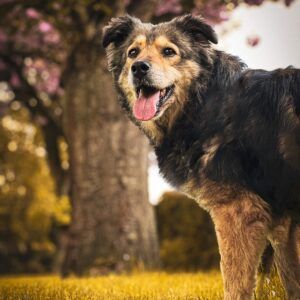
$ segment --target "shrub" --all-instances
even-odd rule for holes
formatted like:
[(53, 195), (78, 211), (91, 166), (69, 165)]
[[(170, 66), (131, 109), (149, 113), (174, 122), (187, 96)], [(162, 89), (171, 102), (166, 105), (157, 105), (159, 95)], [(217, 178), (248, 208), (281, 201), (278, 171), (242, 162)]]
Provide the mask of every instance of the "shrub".
[(178, 270), (193, 271), (199, 269), (205, 270), (218, 267), (219, 263), (219, 258), (217, 242), (212, 222), (209, 214), (199, 207), (195, 201), (177, 192), (167, 192), (163, 194), (159, 203), (156, 207), (156, 211), (158, 227), (158, 231), (160, 244), (160, 253), (163, 267), (170, 270)]

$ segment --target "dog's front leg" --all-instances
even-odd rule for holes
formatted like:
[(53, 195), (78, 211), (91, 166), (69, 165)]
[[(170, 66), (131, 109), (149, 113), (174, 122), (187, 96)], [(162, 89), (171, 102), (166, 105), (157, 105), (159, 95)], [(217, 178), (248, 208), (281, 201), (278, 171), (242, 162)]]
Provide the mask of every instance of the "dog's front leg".
[(221, 257), (221, 268), (224, 286), (224, 299), (229, 300), (244, 300), (253, 299), (253, 295), (255, 286), (257, 269), (261, 256), (266, 245), (266, 241), (270, 223), (270, 215), (266, 206), (260, 198), (252, 194), (247, 194), (247, 196), (239, 199), (216, 205), (211, 209), (211, 213), (215, 226)]

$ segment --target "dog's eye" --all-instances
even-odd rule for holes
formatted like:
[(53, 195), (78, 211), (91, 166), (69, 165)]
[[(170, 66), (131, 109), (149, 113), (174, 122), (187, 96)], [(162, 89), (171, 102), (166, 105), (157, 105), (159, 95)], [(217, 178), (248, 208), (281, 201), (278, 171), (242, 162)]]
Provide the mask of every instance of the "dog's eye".
[(176, 55), (175, 49), (174, 51), (173, 49), (168, 47), (169, 48), (164, 48), (163, 51), (162, 50), (164, 56), (170, 57)]
[(139, 52), (139, 49), (137, 48), (132, 48), (128, 53), (128, 57), (132, 58), (136, 58)]

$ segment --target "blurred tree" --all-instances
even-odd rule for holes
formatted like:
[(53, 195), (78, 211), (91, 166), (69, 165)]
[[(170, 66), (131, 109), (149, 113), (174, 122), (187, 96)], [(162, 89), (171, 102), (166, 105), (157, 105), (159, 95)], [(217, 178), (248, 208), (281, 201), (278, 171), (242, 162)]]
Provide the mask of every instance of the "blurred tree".
[[(106, 69), (106, 59), (101, 44), (101, 29), (111, 16), (125, 14), (125, 1), (2, 1), (0, 13), (0, 57), (1, 81), (9, 82), (12, 94), (30, 111), (32, 118), (40, 127), (43, 133), (50, 169), (56, 181), (57, 194), (70, 194), (72, 206), (72, 221), (66, 238), (62, 236), (61, 241), (65, 244), (66, 254), (60, 252), (58, 266), (63, 260), (63, 273), (95, 273), (111, 270), (121, 271), (137, 265), (154, 266), (158, 260), (158, 250), (153, 210), (148, 201), (147, 192), (147, 144), (144, 137), (137, 130), (123, 115), (116, 101), (112, 101), (115, 96), (110, 75)], [(155, 1), (131, 1), (127, 6), (127, 10), (146, 20), (152, 15)], [(62, 139), (67, 143), (70, 168), (63, 163), (58, 144)]]
[(179, 193), (173, 192), (168, 192), (163, 194), (156, 208), (156, 212), (160, 245), (160, 254), (163, 267), (170, 270), (191, 271), (202, 269), (218, 268), (219, 264), (219, 255), (217, 243), (213, 225), (209, 214), (199, 207), (195, 201)]
[[(212, 23), (217, 23), (227, 18), (229, 12), (242, 1), (232, 0), (160, 0), (104, 0), (100, 1), (88, 0), (48, 0), (42, 1), (0, 0), (0, 81), (9, 83), (9, 91), (0, 104), (0, 113), (4, 114), (11, 100), (20, 101), (29, 111), (32, 119), (40, 128), (44, 138), (48, 161), (55, 183), (57, 195), (70, 195), (72, 206), (72, 221), (67, 235), (60, 235), (61, 249), (66, 249), (66, 256), (63, 250), (58, 256), (57, 265), (63, 264), (63, 273), (96, 273), (108, 270), (118, 270), (129, 269), (137, 264), (156, 265), (157, 259), (157, 246), (153, 212), (147, 200), (147, 145), (145, 140), (137, 130), (122, 114), (116, 102), (110, 76), (107, 71), (104, 51), (100, 45), (100, 33), (103, 26), (112, 17), (128, 12), (146, 21), (153, 17), (157, 20), (162, 20), (171, 16), (185, 12), (202, 13)], [(263, 0), (244, 0), (251, 4), (260, 4)], [(68, 162), (62, 157), (67, 152)], [(60, 146), (65, 144), (65, 150), (61, 151)]]

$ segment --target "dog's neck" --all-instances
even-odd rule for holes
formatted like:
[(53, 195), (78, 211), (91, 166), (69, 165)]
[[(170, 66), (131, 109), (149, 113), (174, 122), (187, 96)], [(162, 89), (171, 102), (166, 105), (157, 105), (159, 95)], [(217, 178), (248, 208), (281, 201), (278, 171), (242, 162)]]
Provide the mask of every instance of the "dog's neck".
[(212, 88), (225, 89), (229, 88), (240, 76), (243, 71), (247, 69), (247, 65), (237, 57), (221, 51), (215, 50), (215, 57), (214, 62), (213, 71), (211, 75), (209, 84), (208, 88)]
[[(201, 155), (205, 154), (205, 145), (220, 133), (225, 140), (231, 137), (229, 133), (230, 127), (227, 129), (227, 120), (224, 116), (224, 111), (225, 107), (222, 107), (222, 96), (225, 96), (244, 70), (245, 66), (239, 59), (221, 52), (216, 52), (215, 60), (210, 77), (205, 90), (197, 90), (197, 86), (191, 87), (190, 96), (181, 114), (175, 121), (170, 131), (166, 131), (160, 143), (154, 146), (159, 166), (161, 172), (170, 183), (175, 186), (180, 187), (186, 182), (193, 172), (199, 172), (197, 163)], [(204, 83), (200, 83), (202, 87)], [(193, 148), (193, 155), (191, 152)]]

